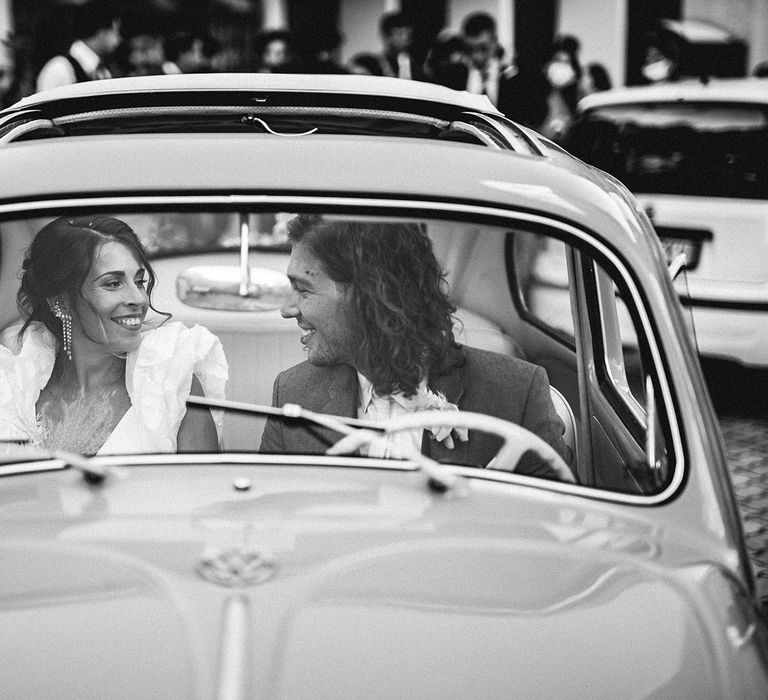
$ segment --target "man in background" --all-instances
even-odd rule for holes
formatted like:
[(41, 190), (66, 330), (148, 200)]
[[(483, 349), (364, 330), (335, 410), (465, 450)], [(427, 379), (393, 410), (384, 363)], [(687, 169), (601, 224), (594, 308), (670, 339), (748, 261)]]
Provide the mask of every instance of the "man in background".
[(350, 71), (357, 73), (420, 80), (424, 79), (423, 68), (414, 58), (412, 53), (413, 37), (413, 22), (407, 14), (399, 12), (385, 14), (381, 18), (379, 24), (379, 30), (383, 46), (381, 54), (369, 53), (359, 54), (352, 58), (350, 65)]
[(112, 78), (106, 63), (121, 43), (121, 19), (118, 7), (112, 0), (89, 0), (75, 10), (74, 40), (66, 54), (54, 56), (43, 67), (37, 77), (36, 87), (38, 91), (91, 80)]

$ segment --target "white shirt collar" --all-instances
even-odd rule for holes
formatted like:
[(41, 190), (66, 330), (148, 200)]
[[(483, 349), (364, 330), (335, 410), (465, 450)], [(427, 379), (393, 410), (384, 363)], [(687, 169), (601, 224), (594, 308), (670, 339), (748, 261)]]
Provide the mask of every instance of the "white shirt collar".
[(95, 72), (101, 62), (100, 57), (86, 44), (81, 40), (77, 40), (71, 46), (69, 50), (69, 55), (77, 61), (82, 67), (86, 74), (91, 75)]
[[(358, 400), (361, 411), (366, 412), (374, 399), (379, 399), (392, 400), (408, 411), (415, 411), (412, 399), (406, 398), (402, 392), (396, 392), (383, 396), (378, 395), (374, 393), (372, 382), (359, 372), (357, 373), (359, 388)], [(427, 388), (427, 381), (425, 377), (421, 382), (419, 386), (418, 393)]]

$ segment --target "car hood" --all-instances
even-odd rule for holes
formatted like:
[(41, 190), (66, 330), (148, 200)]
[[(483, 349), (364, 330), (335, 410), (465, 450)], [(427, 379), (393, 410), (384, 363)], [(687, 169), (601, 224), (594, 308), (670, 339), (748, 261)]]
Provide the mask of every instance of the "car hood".
[[(639, 518), (624, 518), (608, 507), (523, 486), (473, 482), (467, 495), (430, 494), (420, 474), (383, 471), (326, 469), (322, 481), (314, 470), (283, 467), (278, 470), (169, 468), (128, 470), (103, 487), (85, 487), (71, 473), (28, 476), (0, 492), (0, 521), (5, 535), (0, 543), (0, 619), (4, 692), (10, 697), (72, 697), (335, 697), (746, 697), (723, 661), (738, 648), (722, 644), (726, 623), (710, 611), (733, 609), (733, 590), (719, 568)], [(743, 642), (749, 632), (735, 625), (733, 634)]]

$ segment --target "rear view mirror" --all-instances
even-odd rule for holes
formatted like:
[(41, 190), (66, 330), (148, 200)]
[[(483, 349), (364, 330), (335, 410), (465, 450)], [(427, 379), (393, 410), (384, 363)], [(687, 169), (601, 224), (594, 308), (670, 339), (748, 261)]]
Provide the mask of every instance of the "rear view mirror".
[(262, 311), (281, 308), (292, 290), (287, 275), (277, 271), (263, 268), (241, 268), (233, 266), (198, 266), (188, 268), (179, 275), (176, 282), (177, 297), (185, 304), (196, 307), (223, 310), (246, 311)]

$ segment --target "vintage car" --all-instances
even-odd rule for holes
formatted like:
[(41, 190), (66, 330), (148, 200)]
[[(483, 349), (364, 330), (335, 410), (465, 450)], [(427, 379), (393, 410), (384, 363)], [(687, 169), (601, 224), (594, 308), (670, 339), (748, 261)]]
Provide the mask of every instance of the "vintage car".
[[(375, 697), (764, 698), (768, 689), (767, 625), (760, 610), (716, 420), (661, 246), (648, 219), (624, 186), (497, 114), (485, 99), (387, 78), (239, 75), (129, 79), (60, 89), (35, 96), (0, 114), (0, 328), (10, 349), (20, 320), (15, 300), (23, 254), (42, 225), (63, 214), (105, 213), (130, 223), (151, 252), (157, 280), (152, 305), (177, 321), (205, 326), (220, 338), (230, 366), (225, 406), (221, 453), (70, 455), (39, 444), (5, 443), (0, 478), (0, 672), (4, 696), (16, 698), (348, 698)], [(459, 343), (526, 360), (545, 369), (573, 458), (556, 480), (515, 473), (522, 452), (531, 450), (554, 462), (545, 444), (519, 426), (475, 412), (418, 412), (376, 426), (270, 403), (276, 374), (304, 359), (298, 325), (279, 311), (294, 292), (285, 277), (291, 247), (285, 227), (300, 212), (332, 221), (415, 223), (427, 233), (446, 276)], [(367, 433), (429, 427), (436, 422), (499, 434), (505, 446), (486, 468), (454, 459), (436, 463), (417, 452), (399, 460), (365, 456), (355, 450)], [(259, 453), (265, 418), (281, 414), (336, 428), (347, 443), (327, 454)]]
[(707, 357), (724, 359), (757, 368), (768, 368), (768, 269), (764, 263), (768, 249), (768, 85), (760, 78), (678, 82), (613, 90), (584, 97), (579, 106), (579, 115), (565, 144), (571, 153), (615, 176), (631, 190), (652, 221), (670, 260), (684, 253), (685, 262), (674, 284), (691, 320), (701, 354)]

